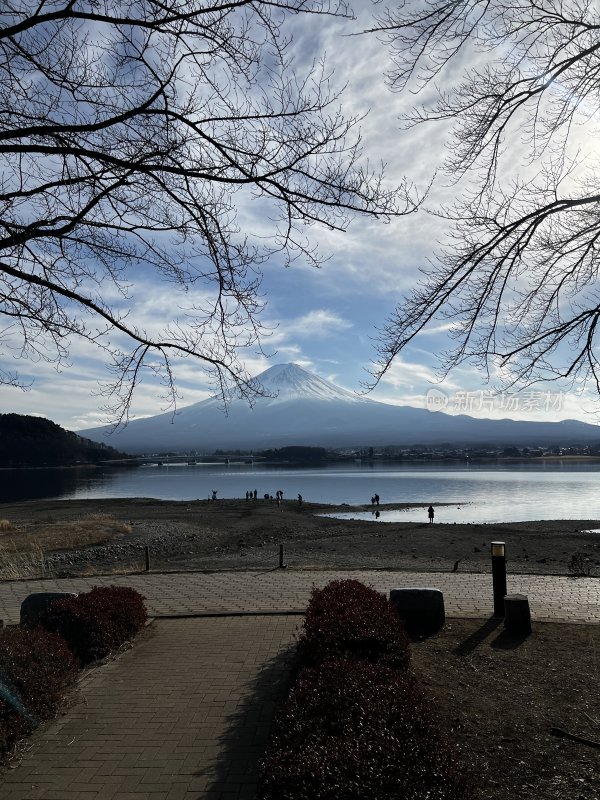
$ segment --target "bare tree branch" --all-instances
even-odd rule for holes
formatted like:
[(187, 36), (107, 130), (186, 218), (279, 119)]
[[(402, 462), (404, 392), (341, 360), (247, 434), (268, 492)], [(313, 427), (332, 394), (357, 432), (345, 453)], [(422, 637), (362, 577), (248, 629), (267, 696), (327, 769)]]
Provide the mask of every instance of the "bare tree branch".
[(486, 371), (507, 370), (516, 385), (557, 378), (589, 380), (600, 390), (600, 366), (598, 359), (600, 197), (596, 159), (580, 152), (582, 146), (594, 147), (592, 128), (582, 129), (597, 112), (600, 99), (600, 12), (596, 3), (579, 0), (546, 3), (497, 0), (431, 0), (425, 3), (410, 2), (382, 14), (376, 29), (390, 47), (394, 66), (387, 77), (394, 90), (425, 92), (429, 99), (406, 118), (408, 126), (442, 119), (452, 125), (445, 167), (457, 182), (457, 199), (453, 206), (435, 211), (450, 225), (449, 239), (423, 268), (420, 284), (399, 306), (380, 332), (377, 364), (372, 372), (376, 382), (386, 373), (395, 357), (430, 323), (450, 320), (454, 347), (440, 357), (444, 372), (468, 360)]
[[(202, 2), (198, 0), (41, 0), (35, 5), (12, 1), (0, 8), (0, 315), (7, 323), (0, 340), (20, 357), (68, 363), (69, 340), (78, 336), (103, 348), (114, 371), (108, 406), (118, 422), (127, 420), (133, 391), (146, 372), (158, 375), (171, 402), (175, 402), (174, 358), (197, 357), (225, 402), (232, 391), (251, 399), (260, 391), (242, 369), (238, 354), (247, 347), (261, 348), (261, 266), (271, 259), (286, 264), (299, 257), (318, 264), (321, 256), (303, 239), (306, 227), (315, 224), (343, 230), (356, 213), (386, 219), (413, 210), (406, 187), (386, 188), (380, 174), (363, 165), (358, 117), (345, 117), (324, 65), (316, 62), (304, 77), (294, 74), (287, 61), (286, 16), (303, 13), (321, 16), (352, 16), (345, 3), (325, 0)], [(174, 311), (160, 331), (136, 323), (136, 292), (140, 275), (166, 280)], [(273, 223), (258, 235), (239, 229), (238, 208), (251, 197), (266, 202)], [(15, 375), (0, 373), (0, 382), (16, 383)]]

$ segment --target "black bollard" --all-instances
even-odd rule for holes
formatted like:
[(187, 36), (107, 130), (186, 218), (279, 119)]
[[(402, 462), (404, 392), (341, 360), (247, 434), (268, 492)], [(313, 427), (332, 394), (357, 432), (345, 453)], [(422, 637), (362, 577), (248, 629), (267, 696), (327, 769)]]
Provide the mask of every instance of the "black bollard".
[(147, 573), (150, 569), (150, 560), (149, 547), (145, 545), (144, 551), (145, 549), (145, 570)]
[(507, 593), (505, 542), (491, 542), (493, 589), (494, 615), (504, 617), (505, 612), (504, 605), (504, 598)]

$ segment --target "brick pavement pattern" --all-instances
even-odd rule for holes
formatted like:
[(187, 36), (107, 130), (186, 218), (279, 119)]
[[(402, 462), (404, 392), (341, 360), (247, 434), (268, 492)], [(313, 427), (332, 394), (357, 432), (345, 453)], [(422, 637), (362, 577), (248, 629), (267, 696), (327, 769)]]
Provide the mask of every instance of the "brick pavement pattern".
[(133, 648), (107, 664), (88, 672), (77, 688), (77, 700), (65, 716), (46, 725), (29, 739), (30, 746), (19, 765), (0, 776), (1, 800), (201, 800), (249, 800), (255, 795), (257, 762), (265, 746), (274, 704), (286, 675), (286, 656), (300, 621), (295, 616), (159, 620), (141, 634)]
[[(151, 573), (123, 576), (8, 582), (0, 583), (0, 619), (8, 623), (18, 622), (21, 601), (30, 593), (41, 591), (84, 591), (95, 585), (125, 585), (134, 587), (144, 595), (150, 614), (157, 617), (186, 614), (261, 612), (279, 613), (304, 609), (313, 586), (321, 586), (333, 579), (351, 577), (362, 581), (385, 593), (395, 587), (424, 586), (439, 589), (443, 592), (447, 616), (468, 617), (488, 617), (493, 611), (491, 574), (393, 572), (374, 570), (306, 571), (275, 569), (268, 571), (237, 571), (202, 573)], [(522, 593), (528, 596), (533, 620), (554, 621), (600, 622), (600, 578), (574, 578), (562, 576), (508, 575), (508, 589), (509, 593)]]

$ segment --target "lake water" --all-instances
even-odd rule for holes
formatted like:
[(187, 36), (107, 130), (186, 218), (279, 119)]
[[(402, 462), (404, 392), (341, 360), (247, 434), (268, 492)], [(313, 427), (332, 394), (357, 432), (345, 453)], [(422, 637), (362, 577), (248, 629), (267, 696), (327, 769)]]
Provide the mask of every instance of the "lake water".
[[(207, 499), (215, 489), (219, 498), (244, 498), (246, 491), (257, 490), (259, 497), (282, 490), (286, 499), (295, 499), (299, 493), (309, 502), (357, 505), (369, 502), (373, 494), (379, 494), (381, 503), (422, 503), (425, 508), (394, 512), (382, 511), (378, 522), (401, 520), (416, 521), (426, 520), (426, 507), (432, 504), (436, 507), (436, 522), (495, 522), (540, 519), (600, 519), (600, 464), (562, 463), (490, 466), (486, 465), (467, 466), (352, 464), (310, 468), (288, 468), (251, 464), (213, 464), (148, 466), (128, 469), (3, 470), (0, 490), (0, 502), (34, 499), (77, 499), (145, 497), (167, 500)], [(375, 519), (370, 512), (348, 514), (355, 518)]]

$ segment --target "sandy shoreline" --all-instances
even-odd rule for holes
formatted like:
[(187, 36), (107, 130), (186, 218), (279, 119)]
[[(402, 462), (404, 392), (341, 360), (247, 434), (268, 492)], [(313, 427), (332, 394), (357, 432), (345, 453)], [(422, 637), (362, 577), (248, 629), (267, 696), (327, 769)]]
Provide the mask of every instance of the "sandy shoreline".
[(104, 567), (117, 569), (121, 563), (140, 568), (144, 546), (150, 547), (153, 569), (242, 569), (273, 568), (278, 565), (279, 545), (284, 544), (285, 564), (293, 568), (367, 568), (487, 572), (491, 570), (490, 541), (506, 541), (508, 570), (515, 573), (570, 574), (569, 565), (574, 554), (581, 554), (582, 562), (592, 575), (600, 575), (600, 534), (585, 532), (600, 527), (600, 520), (550, 520), (494, 524), (429, 524), (422, 504), (389, 504), (381, 506), (381, 510), (423, 507), (423, 523), (344, 520), (318, 515), (338, 511), (371, 510), (371, 506), (332, 506), (284, 501), (279, 507), (275, 502), (234, 500), (202, 501), (162, 501), (140, 498), (131, 499), (36, 501), (2, 505), (0, 516), (16, 523), (24, 522), (72, 520), (92, 513), (107, 513), (133, 526), (133, 533), (108, 545), (55, 554), (55, 562), (65, 574), (76, 574), (93, 565), (99, 571)]

